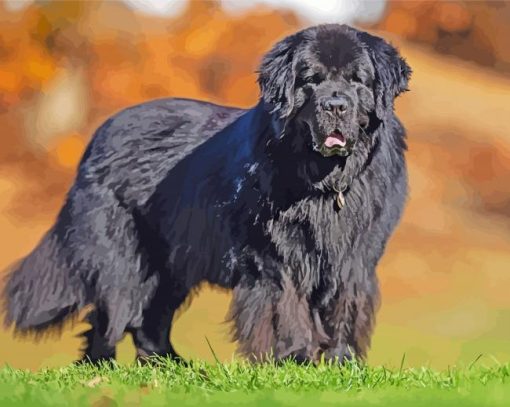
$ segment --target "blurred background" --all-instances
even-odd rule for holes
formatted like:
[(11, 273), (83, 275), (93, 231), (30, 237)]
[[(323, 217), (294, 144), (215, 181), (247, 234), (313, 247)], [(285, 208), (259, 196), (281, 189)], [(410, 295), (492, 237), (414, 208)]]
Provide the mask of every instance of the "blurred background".
[[(127, 106), (153, 98), (180, 96), (245, 107), (254, 105), (258, 97), (255, 71), (262, 56), (276, 40), (301, 28), (323, 22), (350, 23), (386, 38), (398, 46), (414, 70), (409, 92), (400, 97), (396, 107), (409, 135), (410, 198), (403, 220), (391, 240), (378, 271), (382, 290), (382, 305), (368, 362), (398, 367), (405, 353), (405, 366), (427, 365), (441, 369), (454, 364), (469, 364), (483, 353), (482, 363), (508, 362), (510, 357), (510, 3), (491, 1), (411, 1), (401, 2), (350, 0), (169, 1), (147, 0), (105, 1), (0, 1), (0, 271), (30, 251), (52, 223), (74, 178), (77, 163), (95, 128), (110, 115)], [(213, 358), (205, 340), (206, 336), (217, 354), (226, 361), (232, 358), (236, 345), (229, 342), (228, 327), (224, 322), (230, 294), (205, 287), (177, 319), (172, 337), (178, 351), (187, 357)], [(81, 344), (75, 335), (87, 327), (80, 323), (64, 330), (62, 337), (50, 337), (36, 344), (27, 338), (14, 337), (11, 331), (0, 330), (0, 364), (29, 368), (64, 365), (77, 358)], [(135, 356), (130, 337), (120, 345), (120, 360), (127, 362)]]

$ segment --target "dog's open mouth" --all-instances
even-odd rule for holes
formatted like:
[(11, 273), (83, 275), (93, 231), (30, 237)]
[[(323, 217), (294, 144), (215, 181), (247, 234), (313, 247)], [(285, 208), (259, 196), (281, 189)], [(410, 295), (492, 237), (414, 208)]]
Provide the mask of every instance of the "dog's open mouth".
[(331, 133), (330, 133), (324, 142), (325, 147), (329, 148), (338, 147), (345, 147), (347, 142), (345, 136), (337, 129), (336, 129)]
[(323, 142), (323, 143), (314, 148), (321, 153), (325, 157), (338, 156), (345, 157), (349, 155), (352, 147), (353, 143), (352, 139), (348, 139), (339, 129), (335, 129), (334, 131), (329, 134)]

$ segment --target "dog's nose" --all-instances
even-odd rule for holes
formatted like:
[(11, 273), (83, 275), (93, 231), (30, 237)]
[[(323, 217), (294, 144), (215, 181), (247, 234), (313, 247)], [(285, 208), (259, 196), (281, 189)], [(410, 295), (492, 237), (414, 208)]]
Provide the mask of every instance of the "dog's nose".
[(349, 105), (349, 101), (347, 97), (345, 96), (337, 96), (335, 97), (329, 97), (324, 99), (322, 104), (324, 109), (329, 111), (333, 111), (342, 114), (348, 109)]

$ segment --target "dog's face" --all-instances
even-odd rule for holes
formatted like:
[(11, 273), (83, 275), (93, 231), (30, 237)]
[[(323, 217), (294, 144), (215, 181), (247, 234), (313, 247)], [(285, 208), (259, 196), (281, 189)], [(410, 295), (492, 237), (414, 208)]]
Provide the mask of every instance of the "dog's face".
[(265, 57), (261, 66), (259, 80), (261, 86), (263, 99), (272, 111), (280, 119), (283, 135), (290, 121), (305, 125), (309, 130), (310, 139), (304, 142), (326, 157), (335, 155), (346, 156), (350, 154), (362, 135), (367, 133), (369, 126), (385, 120), (388, 112), (393, 110), (393, 99), (407, 88), (410, 69), (394, 48), (381, 39), (344, 25), (331, 24), (309, 28), (285, 39), (276, 45)]

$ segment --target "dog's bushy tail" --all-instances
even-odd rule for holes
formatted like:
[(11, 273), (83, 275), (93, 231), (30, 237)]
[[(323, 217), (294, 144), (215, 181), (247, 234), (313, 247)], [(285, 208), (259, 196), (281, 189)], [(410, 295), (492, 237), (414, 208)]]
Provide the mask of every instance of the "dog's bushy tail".
[(33, 333), (37, 334), (42, 333), (48, 329), (61, 326), (65, 320), (85, 305), (85, 297), (83, 288), (78, 278), (66, 264), (65, 252), (59, 242), (58, 237), (52, 227), (29, 255), (20, 262), (8, 273), (3, 292), (3, 300), (6, 327), (14, 325), (17, 332), (23, 334)]

